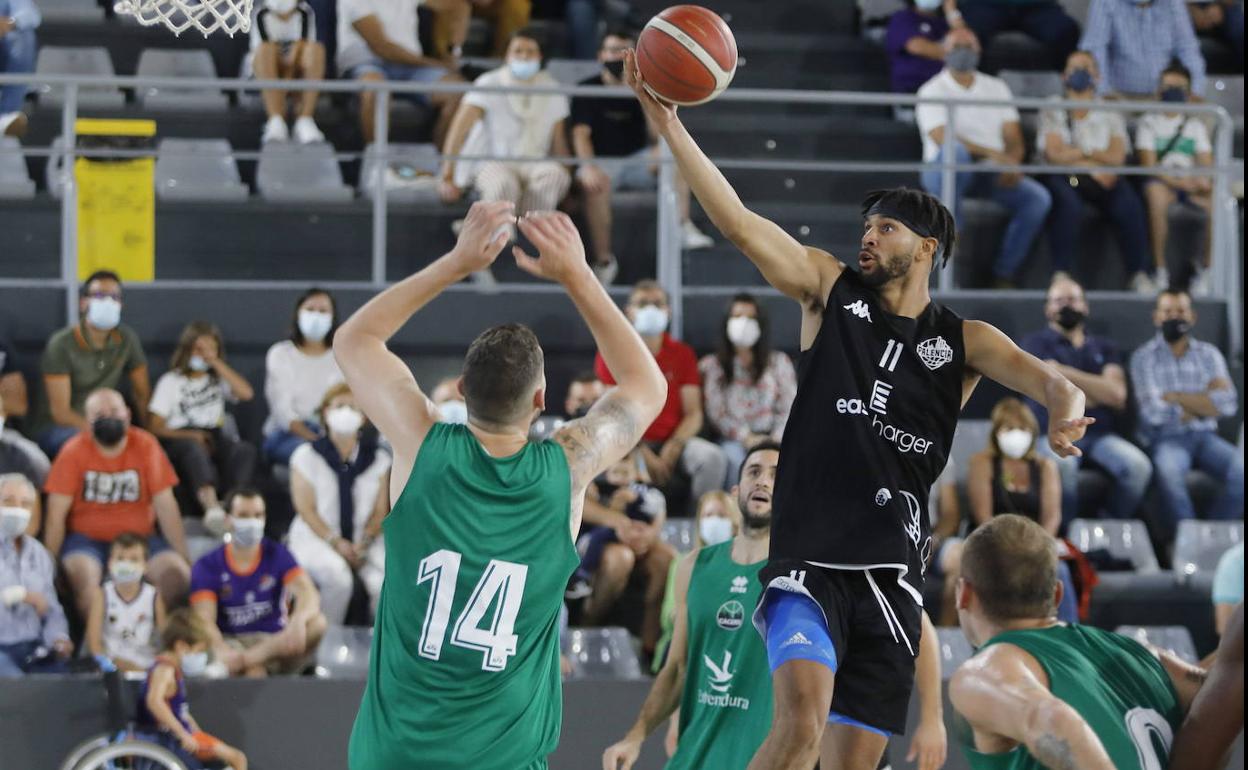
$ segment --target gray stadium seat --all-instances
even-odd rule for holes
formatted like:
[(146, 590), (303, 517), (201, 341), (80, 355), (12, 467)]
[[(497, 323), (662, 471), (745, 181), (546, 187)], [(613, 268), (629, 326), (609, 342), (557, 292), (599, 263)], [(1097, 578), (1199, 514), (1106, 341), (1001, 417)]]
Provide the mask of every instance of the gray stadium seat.
[[(136, 72), (139, 77), (215, 78), (217, 75), (211, 54), (207, 49), (146, 49), (140, 55)], [(209, 110), (224, 109), (228, 107), (228, 98), (219, 91), (196, 89), (164, 88), (147, 87), (139, 90), (139, 97), (144, 107), (159, 109)]]
[(999, 75), (1005, 82), (1015, 97), (1043, 98), (1063, 94), (1063, 84), (1061, 74), (1057, 72), (1045, 71), (1002, 70)]
[(35, 183), (30, 177), (19, 141), (15, 137), (0, 136), (0, 199), (29, 199), (35, 195)]
[(641, 667), (627, 630), (621, 627), (605, 627), (601, 628), (574, 628), (569, 630), (569, 655), (572, 665), (572, 672), (569, 678), (577, 679), (598, 678), (625, 679), (638, 679), (642, 677)]
[(679, 518), (675, 519), (669, 519), (664, 522), (660, 535), (661, 540), (674, 548), (681, 554), (687, 553), (693, 549), (696, 543), (697, 533), (697, 523), (695, 519), (689, 518)]
[(1116, 633), (1129, 637), (1141, 643), (1171, 652), (1189, 663), (1197, 663), (1199, 660), (1191, 634), (1185, 626), (1139, 626), (1123, 625), (1115, 629)]
[(1082, 552), (1104, 549), (1116, 558), (1130, 560), (1137, 573), (1155, 573), (1159, 571), (1159, 565), (1144, 523), (1138, 520), (1090, 519), (1076, 519), (1070, 522), (1067, 538)]
[(376, 174), (380, 172), (386, 173), (386, 197), (388, 201), (408, 203), (415, 202), (434, 202), (439, 200), (437, 185), (442, 156), (433, 144), (391, 144), (387, 145), (387, 159), (383, 161), (375, 145), (369, 144), (365, 149), (360, 175), (359, 191), (364, 198), (373, 199), (376, 192)]
[(225, 139), (194, 140), (190, 139), (164, 139), (160, 142), (155, 170), (156, 193), (163, 200), (214, 201), (239, 201), (248, 198), (249, 190), (241, 181), (229, 142)]
[(261, 196), (268, 200), (283, 202), (346, 202), (352, 199), (353, 191), (343, 183), (341, 170), (333, 154), (333, 148), (327, 143), (300, 144), (293, 142), (271, 142), (264, 145), (261, 151), (256, 173), (256, 183)]
[(991, 428), (990, 420), (963, 420), (959, 421), (956, 428), (950, 452), (950, 460), (955, 463), (958, 486), (965, 485), (970, 456), (986, 448)]
[(960, 627), (938, 627), (937, 632), (940, 648), (940, 658), (942, 679), (948, 680), (960, 665), (974, 655), (974, 650)]
[(1177, 581), (1182, 582), (1211, 580), (1213, 572), (1221, 555), (1231, 546), (1244, 540), (1244, 521), (1215, 521), (1187, 520), (1179, 523), (1174, 546), (1173, 568)]
[(363, 679), (367, 676), (372, 636), (372, 627), (348, 627), (331, 625), (327, 628), (318, 648), (316, 656), (316, 672), (318, 677), (325, 678)]
[[(43, 74), (113, 76), (115, 72), (108, 50), (101, 46), (72, 47), (54, 46), (42, 46), (39, 50), (36, 62), (36, 73)], [(101, 87), (82, 87), (77, 94), (79, 107), (103, 109), (120, 109), (124, 104), (124, 96), (117, 88)], [(38, 86), (39, 99), (42, 104), (60, 105), (64, 100), (64, 88), (59, 86)]]
[(602, 69), (602, 65), (595, 60), (559, 59), (551, 59), (547, 64), (547, 72), (560, 83), (566, 85), (575, 85), (582, 81), (598, 74)]
[(188, 554), (192, 564), (205, 555), (222, 545), (222, 539), (205, 534), (199, 534), (197, 535), (187, 535), (186, 538)]
[(551, 438), (555, 432), (566, 422), (561, 417), (553, 415), (543, 415), (533, 422), (529, 432), (529, 441), (538, 442)]
[(1230, 113), (1237, 127), (1242, 128), (1244, 124), (1245, 104), (1244, 93), (1245, 79), (1243, 75), (1219, 75), (1211, 76), (1206, 87), (1205, 97), (1208, 101), (1221, 106)]

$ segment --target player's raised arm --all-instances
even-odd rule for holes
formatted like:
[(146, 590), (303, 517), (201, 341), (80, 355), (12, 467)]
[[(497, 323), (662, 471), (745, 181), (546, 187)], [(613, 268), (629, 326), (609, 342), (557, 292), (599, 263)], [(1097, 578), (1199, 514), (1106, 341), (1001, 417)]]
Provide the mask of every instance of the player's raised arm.
[(757, 266), (767, 281), (780, 292), (804, 305), (821, 304), (843, 268), (839, 262), (826, 252), (802, 245), (777, 225), (747, 208), (723, 175), (698, 147), (677, 116), (675, 106), (660, 102), (644, 88), (634, 52), (629, 51), (625, 65), (625, 80), (636, 94), (652, 126), (668, 144), (681, 172), (693, 193), (716, 227)]
[(335, 334), (333, 349), (335, 357), (362, 409), (396, 450), (396, 465), (410, 466), (427, 432), (437, 419), (436, 409), (422, 392), (409, 368), (387, 346), (388, 340), (417, 312), (449, 286), (490, 265), (505, 246), (509, 233), (506, 226), (515, 221), (512, 202), (474, 203), (467, 215), (456, 246), (449, 252), (425, 268), (374, 297), (347, 320)]
[(969, 723), (973, 731), (976, 749), (989, 753), (1003, 753), (1020, 743), (1046, 767), (1055, 770), (1114, 770), (1114, 765), (1097, 735), (1078, 712), (1052, 694), (1039, 677), (1040, 665), (1020, 648), (1007, 644), (993, 646), (971, 659), (956, 672), (950, 683), (950, 698), (955, 708)]
[(1244, 726), (1244, 642), (1243, 608), (1242, 602), (1236, 609), (1219, 644), (1217, 655), (1206, 680), (1199, 690), (1174, 741), (1170, 759), (1170, 770), (1212, 770), (1225, 766), (1227, 752)]
[(1094, 418), (1084, 417), (1086, 395), (1054, 368), (1021, 349), (1003, 333), (991, 325), (980, 321), (965, 321), (963, 325), (967, 367), (1044, 405), (1049, 413), (1048, 435), (1051, 447), (1059, 457), (1083, 455), (1074, 443), (1082, 438), (1088, 425), (1094, 423)]

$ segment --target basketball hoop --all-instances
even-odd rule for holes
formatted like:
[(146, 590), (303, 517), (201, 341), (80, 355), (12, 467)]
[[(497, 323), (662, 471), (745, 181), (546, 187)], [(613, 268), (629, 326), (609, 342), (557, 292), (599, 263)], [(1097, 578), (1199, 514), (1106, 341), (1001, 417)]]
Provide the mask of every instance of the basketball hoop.
[(251, 13), (253, 0), (117, 0), (113, 8), (117, 13), (132, 16), (143, 26), (163, 25), (178, 35), (189, 29), (196, 29), (205, 36), (217, 31), (222, 31), (231, 36), (238, 32), (249, 33), (251, 24)]

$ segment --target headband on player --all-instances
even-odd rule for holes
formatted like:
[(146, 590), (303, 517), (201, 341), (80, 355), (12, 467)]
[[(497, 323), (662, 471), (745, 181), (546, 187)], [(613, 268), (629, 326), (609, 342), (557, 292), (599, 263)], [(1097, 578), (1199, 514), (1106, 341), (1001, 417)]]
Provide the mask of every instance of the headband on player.
[(900, 188), (892, 190), (879, 191), (869, 194), (863, 205), (863, 217), (878, 216), (890, 218), (903, 224), (921, 238), (935, 238), (939, 243), (933, 259), (943, 267), (948, 261), (949, 249), (952, 233), (947, 231), (951, 228), (951, 218), (940, 202), (923, 192)]

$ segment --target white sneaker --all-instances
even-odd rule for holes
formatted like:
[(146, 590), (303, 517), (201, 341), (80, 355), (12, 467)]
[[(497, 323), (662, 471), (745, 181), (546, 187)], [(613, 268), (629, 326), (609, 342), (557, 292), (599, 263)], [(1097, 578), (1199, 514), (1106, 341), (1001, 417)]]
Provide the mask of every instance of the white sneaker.
[(284, 119), (279, 116), (271, 116), (266, 123), (262, 135), (262, 143), (267, 143), (271, 141), (289, 141), (289, 129)]
[(692, 221), (685, 221), (682, 226), (682, 247), (686, 250), (693, 250), (709, 248), (714, 245), (714, 241), (711, 237), (700, 231)]
[(619, 264), (615, 257), (611, 256), (609, 261), (605, 263), (595, 263), (591, 264), (591, 269), (596, 277), (603, 286), (608, 286), (614, 281), (618, 274), (619, 270)]
[(1189, 289), (1192, 296), (1197, 297), (1209, 297), (1212, 293), (1212, 280), (1210, 275), (1211, 271), (1207, 269), (1198, 269), (1190, 282)]
[(226, 512), (219, 506), (215, 506), (206, 510), (203, 517), (203, 525), (205, 529), (215, 537), (220, 537), (224, 535), (226, 527)]
[(1145, 272), (1141, 271), (1134, 274), (1129, 281), (1128, 286), (1130, 290), (1142, 295), (1154, 295), (1157, 291), (1156, 287), (1153, 282)]
[(303, 144), (307, 144), (325, 141), (325, 137), (312, 118), (307, 116), (297, 118), (294, 124), (294, 136), (297, 142)]
[(1170, 280), (1167, 268), (1161, 267), (1154, 270), (1153, 282), (1158, 291), (1163, 291), (1170, 287)]

